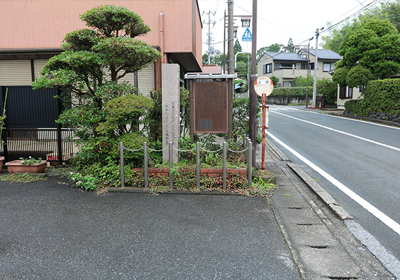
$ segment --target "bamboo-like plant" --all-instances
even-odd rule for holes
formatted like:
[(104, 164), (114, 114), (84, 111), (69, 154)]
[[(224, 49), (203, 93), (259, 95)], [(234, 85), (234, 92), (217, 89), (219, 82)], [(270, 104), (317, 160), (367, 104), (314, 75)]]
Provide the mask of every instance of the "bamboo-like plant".
[(3, 111), (1, 118), (0, 116), (0, 146), (4, 146), (5, 142), (3, 141), (2, 136), (3, 128), (5, 128), (4, 125), (4, 121), (6, 117), (6, 104), (8, 92), (8, 88), (7, 87), (6, 92)]

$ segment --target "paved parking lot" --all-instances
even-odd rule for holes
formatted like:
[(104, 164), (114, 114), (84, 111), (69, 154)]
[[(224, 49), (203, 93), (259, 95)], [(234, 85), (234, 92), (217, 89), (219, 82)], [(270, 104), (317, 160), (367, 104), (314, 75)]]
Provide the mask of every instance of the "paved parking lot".
[(65, 185), (63, 180), (57, 177), (51, 177), (46, 180), (28, 184), (12, 184), (0, 181), (0, 279), (299, 279), (299, 275), (266, 199), (219, 195), (179, 195), (167, 194), (158, 196), (134, 193), (117, 193), (101, 195), (74, 190)]

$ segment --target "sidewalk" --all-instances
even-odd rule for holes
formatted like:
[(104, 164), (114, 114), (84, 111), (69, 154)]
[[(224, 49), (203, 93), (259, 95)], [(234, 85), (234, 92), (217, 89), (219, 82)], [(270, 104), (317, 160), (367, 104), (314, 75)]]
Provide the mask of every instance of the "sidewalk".
[[(277, 178), (277, 185), (270, 203), (283, 235), (297, 265), (303, 279), (396, 279), (349, 231), (344, 224), (343, 220), (353, 219), (343, 208), (339, 206), (327, 192), (298, 166), (290, 161), (273, 143), (266, 139), (266, 169), (276, 174)], [(261, 159), (261, 145), (257, 145), (257, 159)]]

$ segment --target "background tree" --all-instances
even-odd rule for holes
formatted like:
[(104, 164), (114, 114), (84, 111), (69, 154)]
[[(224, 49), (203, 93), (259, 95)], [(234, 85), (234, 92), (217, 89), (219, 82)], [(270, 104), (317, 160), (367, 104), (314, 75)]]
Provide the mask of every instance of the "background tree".
[(342, 86), (357, 87), (364, 85), (371, 79), (383, 79), (400, 72), (400, 36), (398, 30), (387, 19), (371, 18), (366, 18), (359, 22), (350, 33), (346, 34), (340, 48), (340, 54), (344, 58), (337, 62), (335, 70), (332, 79)]
[[(306, 77), (298, 76), (300, 77), (295, 77), (292, 81), (292, 87), (306, 87), (307, 85), (307, 77)], [(313, 76), (309, 75), (308, 80), (308, 86), (313, 86)]]
[(285, 52), (292, 53), (294, 52), (294, 45), (292, 39), (293, 38), (289, 38), (288, 43), (287, 45), (283, 47), (283, 49)]
[(328, 26), (329, 34), (321, 37), (322, 40), (321, 45), (324, 49), (329, 49), (335, 52), (340, 53), (340, 46), (346, 34), (350, 33), (355, 27), (359, 26), (361, 21), (375, 17), (376, 18), (387, 18), (400, 33), (400, 0), (389, 2), (381, 2), (380, 5), (370, 9), (365, 10), (365, 11), (352, 21), (347, 21), (342, 25), (331, 28), (330, 27), (332, 24), (328, 22)]
[(236, 39), (234, 46), (234, 52), (235, 56), (237, 54), (235, 53), (242, 52), (242, 48), (240, 44), (238, 39)]
[(283, 45), (281, 44), (276, 43), (266, 47), (263, 47), (257, 50), (257, 59), (259, 59), (264, 53), (265, 52), (282, 52), (283, 48)]
[(153, 104), (151, 99), (138, 95), (138, 90), (131, 85), (120, 81), (129, 73), (133, 73), (143, 68), (147, 64), (153, 62), (162, 55), (151, 46), (135, 38), (150, 31), (150, 29), (137, 14), (124, 7), (109, 5), (104, 5), (89, 10), (80, 16), (90, 29), (77, 30), (67, 34), (61, 47), (64, 51), (60, 54), (51, 58), (42, 70), (40, 75), (33, 84), (33, 89), (44, 88), (58, 88), (75, 103), (70, 109), (62, 113), (58, 121), (64, 126), (74, 129), (81, 149), (78, 159), (85, 164), (91, 164), (95, 161), (104, 164), (119, 157), (115, 147), (119, 141), (125, 142), (131, 145), (141, 145), (146, 139), (138, 127), (141, 122), (146, 130), (146, 117)]
[[(220, 52), (222, 51), (216, 50), (211, 54), (210, 59), (210, 64), (215, 65), (223, 66), (223, 53)], [(204, 53), (202, 57), (202, 63), (203, 65), (207, 65), (208, 63), (208, 53)]]
[(278, 87), (277, 86), (279, 82), (279, 78), (278, 78), (275, 76), (271, 76), (270, 78), (272, 81), (274, 85), (274, 87)]

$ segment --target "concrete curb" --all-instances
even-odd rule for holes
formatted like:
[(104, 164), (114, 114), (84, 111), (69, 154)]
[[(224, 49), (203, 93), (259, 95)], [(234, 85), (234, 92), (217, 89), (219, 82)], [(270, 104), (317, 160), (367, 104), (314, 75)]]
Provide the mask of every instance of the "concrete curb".
[(287, 164), (306, 184), (308, 186), (316, 193), (329, 208), (331, 208), (334, 213), (342, 220), (354, 219), (353, 218), (353, 217), (339, 205), (331, 195), (327, 192), (316, 182), (306, 173), (297, 165), (293, 163), (287, 163)]
[[(207, 191), (201, 190), (197, 192), (196, 191), (192, 191), (188, 189), (186, 190), (179, 190), (174, 189), (163, 192), (157, 192), (157, 194), (174, 194), (195, 195), (236, 195), (236, 196), (240, 195), (235, 192), (219, 191)], [(122, 188), (109, 188), (105, 190), (108, 193), (137, 193), (150, 194), (150, 193), (149, 189), (143, 188), (129, 187), (126, 187)]]
[(290, 161), (290, 158), (288, 157), (274, 144), (266, 137), (265, 140), (266, 145), (270, 147), (270, 148), (278, 157), (279, 158), (283, 161)]

